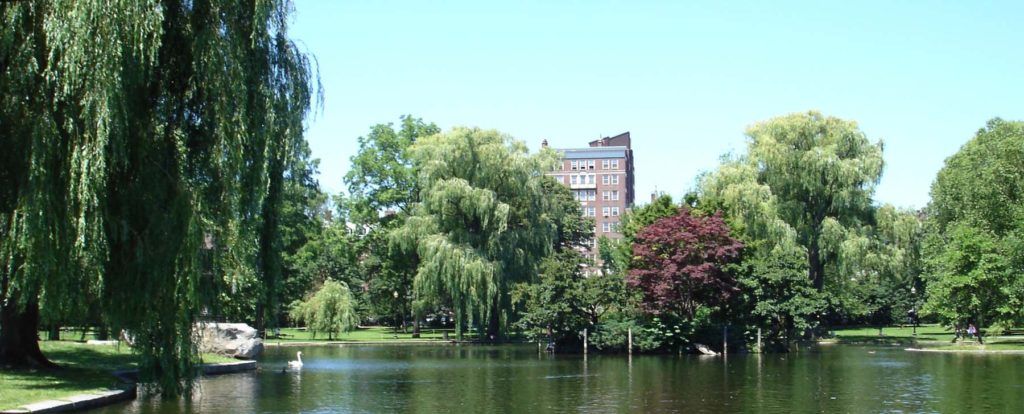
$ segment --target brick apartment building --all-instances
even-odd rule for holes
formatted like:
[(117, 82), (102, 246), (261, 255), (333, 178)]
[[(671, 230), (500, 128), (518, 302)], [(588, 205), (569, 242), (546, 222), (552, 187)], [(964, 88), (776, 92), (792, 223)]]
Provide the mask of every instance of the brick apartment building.
[[(563, 155), (561, 167), (547, 174), (571, 189), (581, 206), (581, 211), (584, 216), (593, 218), (595, 222), (594, 238), (591, 242), (588, 254), (596, 261), (598, 256), (597, 241), (600, 236), (612, 238), (622, 238), (618, 225), (622, 215), (633, 206), (635, 197), (634, 184), (634, 168), (630, 134), (626, 132), (612, 137), (606, 137), (590, 142), (589, 147), (579, 148), (557, 149)], [(542, 144), (547, 147), (547, 141)]]

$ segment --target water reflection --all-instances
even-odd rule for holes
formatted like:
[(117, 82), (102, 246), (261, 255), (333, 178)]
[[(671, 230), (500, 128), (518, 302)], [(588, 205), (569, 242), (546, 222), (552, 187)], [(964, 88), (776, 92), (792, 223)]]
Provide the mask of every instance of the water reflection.
[(726, 358), (703, 358), (691, 356), (557, 355), (538, 353), (533, 344), (522, 346), (311, 347), (303, 349), (306, 365), (302, 371), (281, 371), (296, 349), (270, 348), (262, 360), (260, 372), (204, 378), (192, 399), (167, 402), (145, 399), (98, 411), (104, 413), (167, 413), (188, 412), (243, 413), (400, 412), (423, 413), (450, 412), (588, 412), (601, 413), (636, 412), (738, 413), (743, 412), (1024, 412), (1024, 357), (908, 353), (896, 348), (840, 346), (807, 350), (797, 354), (731, 355)]

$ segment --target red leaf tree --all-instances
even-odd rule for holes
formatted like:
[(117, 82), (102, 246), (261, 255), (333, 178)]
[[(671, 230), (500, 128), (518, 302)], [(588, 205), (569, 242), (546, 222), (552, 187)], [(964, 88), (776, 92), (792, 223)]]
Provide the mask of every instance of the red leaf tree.
[(729, 228), (719, 212), (712, 216), (695, 216), (684, 206), (673, 216), (660, 219), (637, 233), (633, 247), (633, 269), (629, 271), (628, 283), (644, 292), (642, 306), (645, 311), (656, 314), (669, 313), (692, 319), (697, 308), (701, 304), (713, 306), (729, 298), (737, 289), (735, 280), (722, 267), (737, 260), (743, 247), (741, 242), (729, 236)]

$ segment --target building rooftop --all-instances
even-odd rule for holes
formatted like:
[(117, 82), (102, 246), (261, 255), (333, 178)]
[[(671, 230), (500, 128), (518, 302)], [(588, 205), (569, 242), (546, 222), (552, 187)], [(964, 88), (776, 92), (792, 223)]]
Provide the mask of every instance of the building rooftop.
[(606, 147), (593, 147), (583, 148), (555, 149), (562, 154), (564, 159), (580, 159), (603, 158), (625, 158), (628, 148), (624, 146), (610, 146)]

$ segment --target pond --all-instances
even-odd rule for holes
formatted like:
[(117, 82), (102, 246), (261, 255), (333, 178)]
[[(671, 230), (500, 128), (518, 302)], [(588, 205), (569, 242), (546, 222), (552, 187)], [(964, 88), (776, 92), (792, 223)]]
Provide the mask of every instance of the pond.
[[(165, 401), (144, 398), (94, 411), (98, 413), (372, 413), (395, 412), (437, 413), (442, 412), (532, 413), (555, 412), (616, 413), (624, 412), (663, 413), (813, 413), (1024, 412), (1024, 356), (921, 353), (906, 352), (896, 347), (827, 345), (789, 354), (736, 354), (726, 358), (693, 356), (553, 355), (538, 353), (535, 345), (482, 346), (478, 345), (391, 346), (270, 347), (261, 358), (261, 371), (202, 378), (199, 390), (189, 401)], [(304, 368), (299, 372), (281, 372), (298, 350), (303, 351)]]

